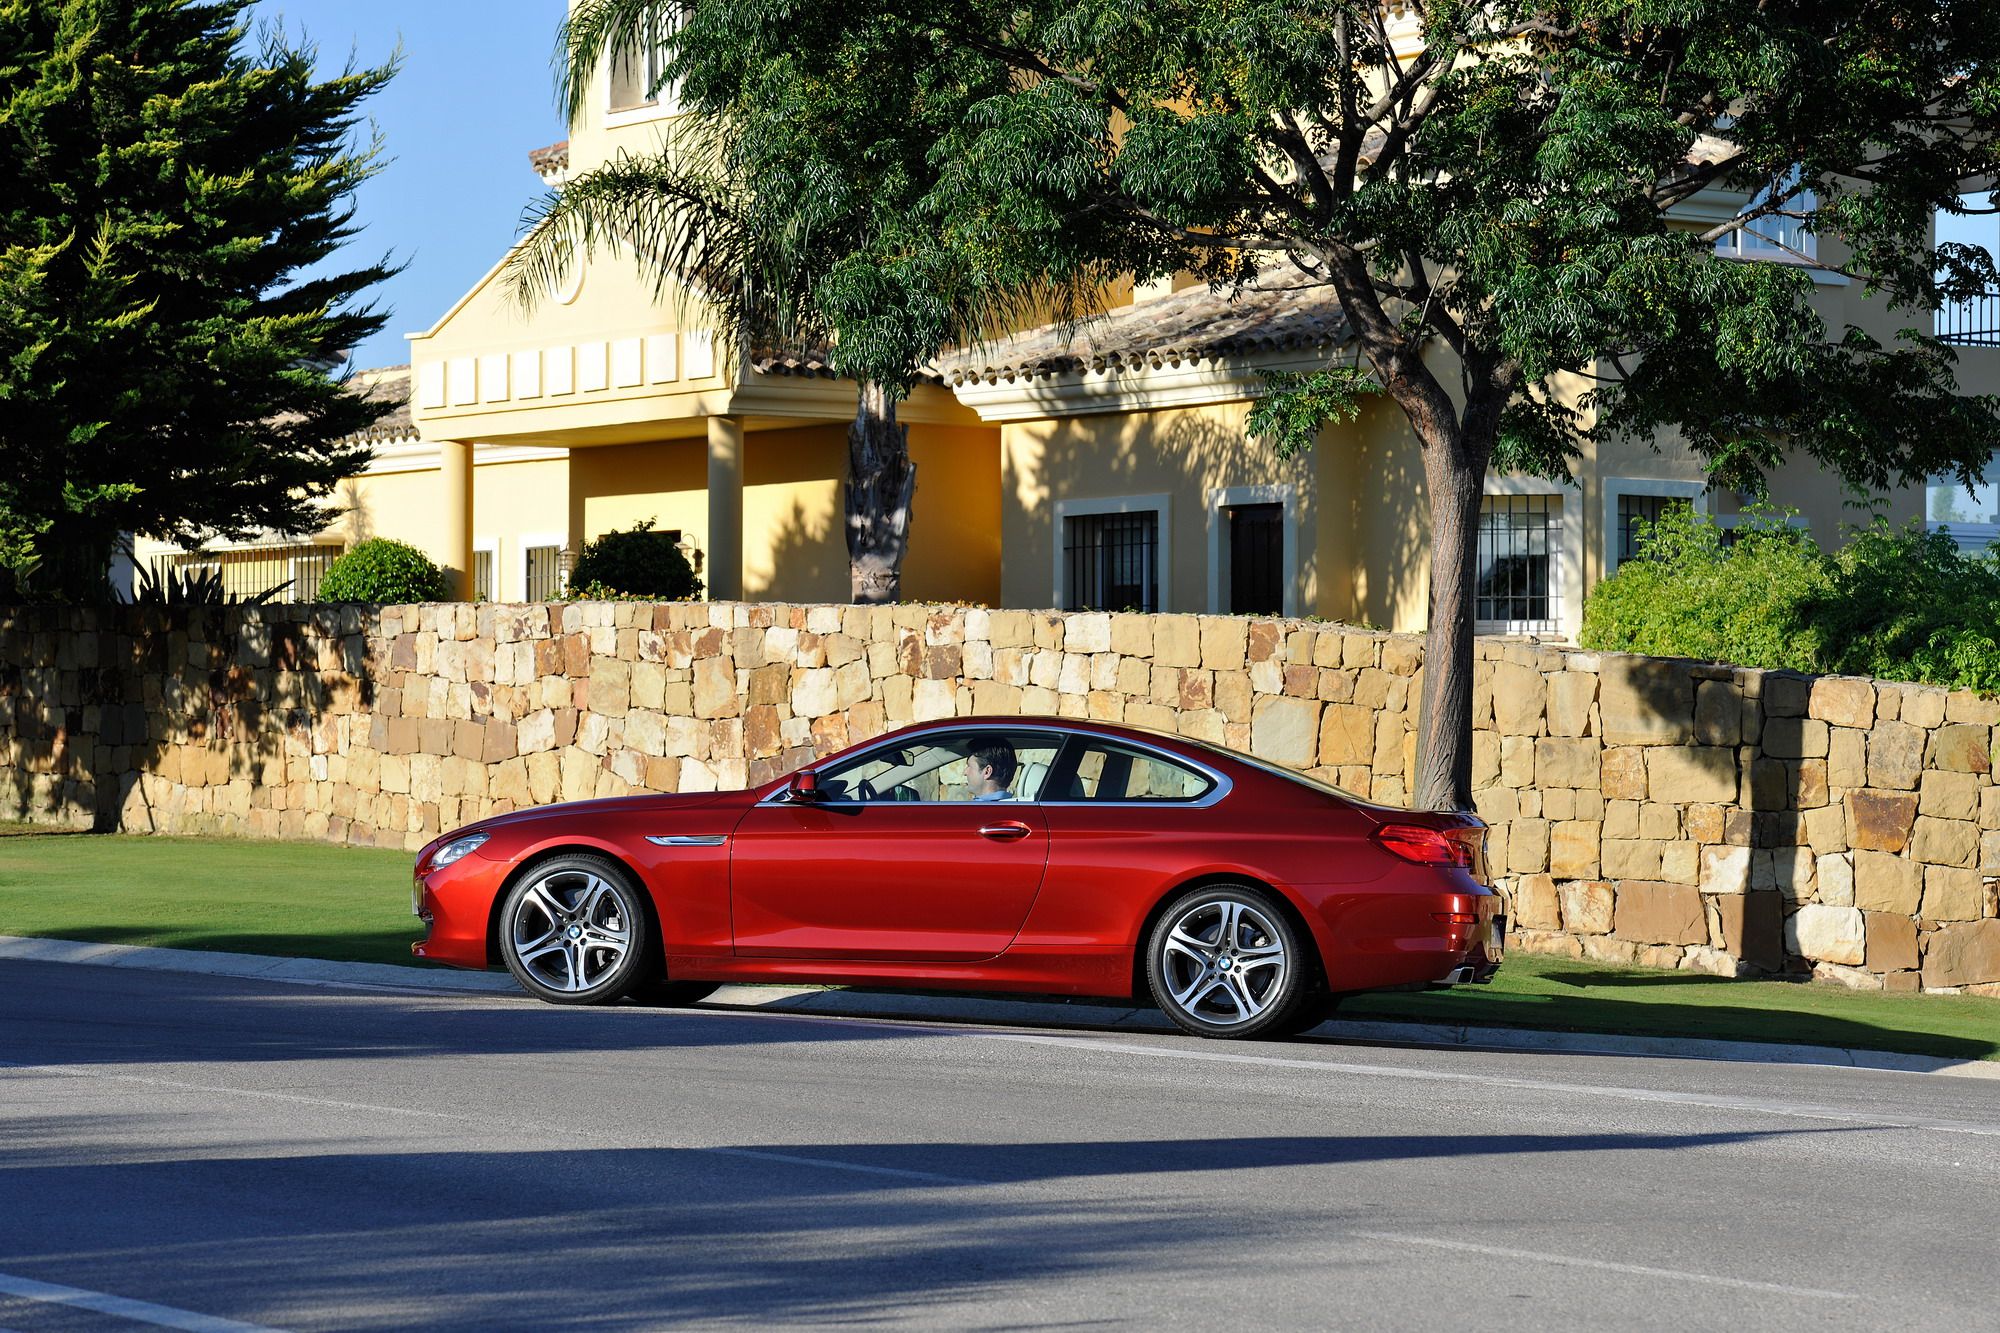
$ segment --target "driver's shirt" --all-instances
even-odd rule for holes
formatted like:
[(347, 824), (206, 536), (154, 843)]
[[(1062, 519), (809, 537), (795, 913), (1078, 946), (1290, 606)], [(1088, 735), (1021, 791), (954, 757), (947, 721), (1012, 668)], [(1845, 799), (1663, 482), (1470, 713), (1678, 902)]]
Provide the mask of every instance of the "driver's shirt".
[(1016, 798), (1010, 789), (1004, 788), (998, 791), (977, 796), (972, 799), (976, 802), (989, 802), (1012, 801)]

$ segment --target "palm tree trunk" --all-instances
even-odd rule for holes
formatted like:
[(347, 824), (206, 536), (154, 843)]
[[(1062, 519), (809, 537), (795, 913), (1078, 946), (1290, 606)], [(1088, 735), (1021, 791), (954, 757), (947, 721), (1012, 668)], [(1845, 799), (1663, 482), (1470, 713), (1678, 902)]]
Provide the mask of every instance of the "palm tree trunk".
[(882, 385), (873, 381), (861, 383), (856, 415), (849, 432), (849, 463), (845, 499), (846, 540), (850, 563), (851, 600), (863, 604), (886, 604), (899, 600), (902, 562), (907, 551), (911, 509), (916, 483), (916, 468), (908, 453), (908, 428), (896, 420), (895, 397)]

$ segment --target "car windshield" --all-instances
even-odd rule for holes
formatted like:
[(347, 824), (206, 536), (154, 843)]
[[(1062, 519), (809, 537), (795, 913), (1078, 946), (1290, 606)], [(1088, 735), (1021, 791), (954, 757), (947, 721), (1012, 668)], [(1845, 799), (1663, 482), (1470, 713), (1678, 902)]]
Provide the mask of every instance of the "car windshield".
[(1347, 801), (1374, 804), (1370, 798), (1279, 764), (1208, 742), (1182, 739), (1186, 742), (1227, 757), (1238, 762), (1307, 787), (1320, 793), (1334, 796)]

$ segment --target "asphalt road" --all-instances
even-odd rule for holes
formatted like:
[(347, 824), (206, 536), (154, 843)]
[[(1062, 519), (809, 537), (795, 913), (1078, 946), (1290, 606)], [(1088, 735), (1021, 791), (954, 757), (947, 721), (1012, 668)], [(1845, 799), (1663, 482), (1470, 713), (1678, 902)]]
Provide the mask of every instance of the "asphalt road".
[(1568, 1055), (1420, 1051), (1308, 1041), (1227, 1045), (1167, 1036), (923, 1025), (762, 1013), (559, 1009), (506, 998), (431, 998), (81, 966), (0, 962), (0, 1330), (425, 1328), (644, 1329), (680, 1324), (947, 1327), (1797, 1327), (2000, 1328), (2000, 1084), (1899, 1073)]

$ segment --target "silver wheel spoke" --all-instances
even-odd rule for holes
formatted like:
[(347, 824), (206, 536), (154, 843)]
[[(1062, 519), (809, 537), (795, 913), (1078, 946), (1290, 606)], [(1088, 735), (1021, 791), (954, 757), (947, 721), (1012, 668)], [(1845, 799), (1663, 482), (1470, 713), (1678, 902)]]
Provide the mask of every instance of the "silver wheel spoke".
[(1247, 978), (1240, 973), (1234, 973), (1229, 978), (1229, 988), (1231, 996), (1245, 1019), (1254, 1017), (1263, 1010), (1264, 1006), (1251, 992)]
[(565, 951), (566, 943), (558, 938), (539, 943), (541, 947), (525, 946), (517, 946), (517, 956), (524, 965), (529, 964), (538, 959), (554, 953)]
[(553, 923), (559, 922), (568, 910), (553, 894), (546, 879), (531, 887), (524, 896), (524, 904), (532, 904), (539, 910)]
[(1233, 947), (1239, 937), (1241, 922), (1241, 905), (1232, 901), (1225, 901), (1219, 905), (1221, 913), (1217, 939), (1218, 946), (1225, 948)]
[(1218, 976), (1201, 998), (1206, 999), (1208, 994), (1218, 992), (1227, 997), (1238, 1013), (1238, 1022), (1251, 1016), (1251, 1012), (1245, 1004), (1231, 978), (1227, 976)]
[(1165, 951), (1193, 959), (1198, 966), (1206, 967), (1212, 963), (1215, 950), (1212, 946), (1188, 934), (1184, 928), (1177, 928), (1168, 935), (1164, 943)]
[(521, 939), (518, 930), (516, 934), (516, 952), (525, 959), (531, 951), (539, 953), (546, 951), (541, 947), (558, 942), (560, 931), (559, 926), (551, 925), (550, 929), (531, 939)]
[(1174, 993), (1175, 1002), (1185, 1008), (1190, 1008), (1215, 985), (1215, 978), (1209, 970), (1203, 968), (1185, 988)]
[(610, 885), (595, 876), (587, 877), (576, 914), (587, 921), (595, 918), (598, 908), (607, 895), (612, 895), (613, 891)]

